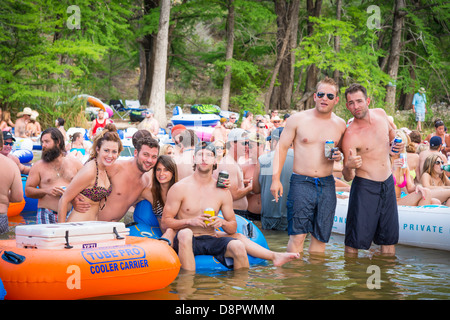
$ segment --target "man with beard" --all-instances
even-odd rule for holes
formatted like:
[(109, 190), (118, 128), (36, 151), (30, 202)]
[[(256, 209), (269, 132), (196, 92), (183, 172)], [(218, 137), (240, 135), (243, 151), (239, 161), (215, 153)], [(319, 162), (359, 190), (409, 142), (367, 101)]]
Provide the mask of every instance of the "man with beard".
[(327, 140), (333, 140), (337, 147), (346, 129), (345, 121), (333, 113), (333, 108), (339, 102), (338, 87), (334, 80), (327, 77), (318, 83), (314, 94), (315, 108), (297, 113), (289, 117), (280, 139), (274, 155), (272, 184), (270, 189), (272, 194), (277, 202), (279, 197), (283, 196), (283, 188), (280, 177), (289, 147), (293, 144), (294, 154), (293, 170), (287, 202), (287, 211), (289, 240), (287, 250), (289, 252), (303, 252), (303, 246), (306, 235), (311, 232), (310, 252), (323, 253), (330, 237), (335, 213), (336, 202), (335, 184), (333, 174), (333, 162), (341, 160), (341, 154), (338, 150), (332, 154), (325, 155), (325, 145)]
[(57, 223), (57, 218), (58, 202), (66, 187), (81, 168), (82, 164), (78, 159), (65, 156), (65, 149), (64, 138), (61, 132), (56, 128), (51, 127), (43, 131), (41, 136), (42, 154), (41, 160), (37, 161), (30, 170), (25, 189), (25, 196), (38, 199), (37, 222), (39, 224)]

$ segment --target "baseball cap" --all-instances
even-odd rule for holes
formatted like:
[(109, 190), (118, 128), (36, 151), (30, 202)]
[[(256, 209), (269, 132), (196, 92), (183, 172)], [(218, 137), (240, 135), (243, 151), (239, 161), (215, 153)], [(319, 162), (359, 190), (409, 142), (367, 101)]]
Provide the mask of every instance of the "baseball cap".
[(195, 147), (195, 149), (194, 154), (195, 154), (200, 150), (205, 149), (210, 151), (213, 152), (214, 155), (216, 155), (216, 152), (214, 144), (213, 143), (203, 142), (205, 141), (198, 143)]
[(433, 147), (440, 146), (442, 144), (442, 140), (441, 137), (437, 136), (433, 136), (430, 140), (430, 146)]
[(17, 141), (16, 140), (12, 134), (11, 132), (7, 131), (3, 131), (3, 139), (4, 141), (8, 139), (12, 139), (13, 141)]
[(248, 140), (248, 131), (245, 130), (240, 128), (236, 128), (231, 130), (228, 135), (228, 141), (232, 141), (236, 142), (237, 141), (241, 141)]
[(179, 134), (187, 129), (184, 125), (180, 124), (176, 124), (178, 125), (173, 126), (171, 130), (171, 136), (173, 137)]
[(271, 136), (267, 137), (266, 140), (269, 141), (273, 139), (278, 141), (280, 138), (282, 132), (284, 128), (283, 127), (279, 127), (279, 128), (274, 129), (271, 134)]

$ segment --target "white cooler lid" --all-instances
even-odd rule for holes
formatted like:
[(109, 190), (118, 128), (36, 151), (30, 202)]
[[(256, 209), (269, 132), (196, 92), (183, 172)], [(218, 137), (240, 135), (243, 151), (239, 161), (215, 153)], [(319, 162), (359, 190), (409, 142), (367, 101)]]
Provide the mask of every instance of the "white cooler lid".
[(16, 235), (47, 238), (56, 238), (65, 237), (68, 230), (70, 237), (77, 236), (82, 236), (114, 233), (114, 227), (118, 233), (129, 232), (129, 229), (125, 227), (125, 223), (119, 222), (93, 221), (85, 221), (81, 222), (74, 222), (51, 224), (20, 225), (15, 228)]

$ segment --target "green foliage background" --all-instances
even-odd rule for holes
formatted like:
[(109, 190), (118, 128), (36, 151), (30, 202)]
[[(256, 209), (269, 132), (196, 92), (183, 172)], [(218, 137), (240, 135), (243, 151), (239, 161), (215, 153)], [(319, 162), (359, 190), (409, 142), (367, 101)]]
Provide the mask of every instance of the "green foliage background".
[[(67, 10), (73, 3), (67, 0), (3, 0), (0, 6), (0, 102), (3, 109), (9, 110), (14, 115), (28, 105), (40, 113), (39, 120), (44, 127), (53, 124), (56, 117), (64, 115), (69, 126), (86, 126), (82, 102), (70, 99), (80, 93), (97, 96), (106, 102), (112, 99), (137, 99), (137, 76), (126, 78), (128, 74), (139, 74), (139, 41), (144, 35), (155, 34), (158, 28), (159, 8), (143, 13), (144, 0), (76, 1), (81, 14), (79, 29), (68, 28), (67, 22), (74, 19), (73, 13)], [(246, 110), (262, 114), (264, 97), (276, 59), (276, 45), (277, 19), (273, 1), (235, 0), (235, 35), (233, 59), (225, 63), (227, 0), (184, 0), (172, 2), (168, 76), (167, 102), (177, 104), (211, 103), (219, 104), (226, 63), (232, 65), (231, 109), (242, 113)], [(342, 94), (346, 85), (358, 81), (367, 87), (374, 106), (384, 108), (384, 98), (389, 78), (380, 63), (389, 51), (392, 28), (394, 1), (357, 1), (343, 0), (342, 19), (336, 20), (335, 1), (323, 1), (320, 18), (308, 17), (305, 3), (301, 0), (299, 18), (298, 45), (296, 49), (295, 81), (301, 95), (305, 86), (307, 67), (315, 63), (320, 69), (319, 79), (332, 74), (336, 68), (342, 73), (341, 102), (336, 111), (339, 115), (349, 118)], [(407, 1), (397, 86), (397, 102), (402, 93), (412, 93), (422, 86), (427, 88), (427, 96), (430, 103), (448, 101), (450, 89), (448, 83), (450, 72), (449, 55), (450, 47), (448, 26), (450, 3), (443, 0)], [(371, 5), (378, 5), (381, 15), (381, 29), (371, 29), (367, 26), (370, 15), (366, 9)], [(341, 47), (339, 52), (335, 52), (333, 38), (340, 36)], [(308, 35), (306, 25), (309, 20), (314, 24), (314, 32)], [(404, 125), (415, 126), (412, 114)], [(395, 110), (386, 110), (391, 116), (404, 105), (397, 105)], [(427, 122), (433, 121), (433, 113), (427, 115)], [(411, 79), (411, 70), (415, 71), (416, 79)], [(297, 79), (303, 73), (302, 81), (297, 84)]]

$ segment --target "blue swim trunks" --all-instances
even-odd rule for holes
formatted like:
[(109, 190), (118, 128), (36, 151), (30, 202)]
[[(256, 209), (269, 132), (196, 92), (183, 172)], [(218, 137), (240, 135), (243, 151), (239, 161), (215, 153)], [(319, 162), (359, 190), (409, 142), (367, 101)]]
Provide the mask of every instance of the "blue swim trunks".
[(318, 178), (295, 174), (291, 175), (290, 184), (290, 188), (287, 201), (288, 234), (293, 235), (310, 233), (318, 240), (325, 243), (328, 242), (331, 235), (337, 200), (336, 195), (334, 177), (331, 175), (326, 177)]
[[(52, 224), (57, 223), (58, 212), (50, 209), (44, 208), (38, 208), (37, 211), (36, 220), (36, 224)], [(67, 215), (67, 219), (70, 215), (70, 214), (73, 210), (73, 208), (71, 208)]]
[(354, 177), (350, 192), (345, 235), (345, 245), (357, 249), (362, 249), (366, 250), (370, 248), (372, 241), (378, 245), (393, 245), (398, 243), (399, 233), (399, 229), (398, 212), (394, 181), (392, 175), (383, 182), (374, 181), (358, 177)]

